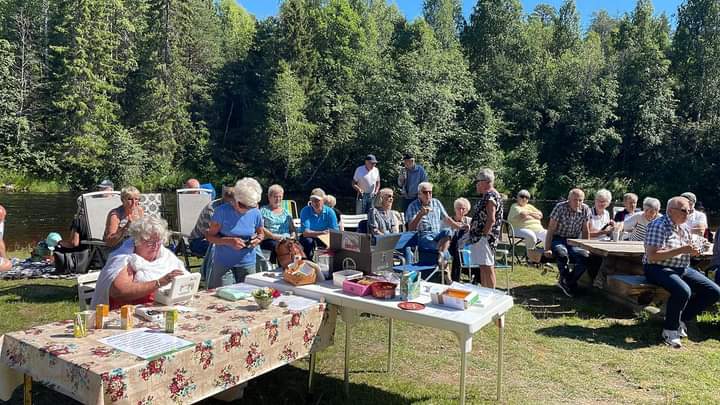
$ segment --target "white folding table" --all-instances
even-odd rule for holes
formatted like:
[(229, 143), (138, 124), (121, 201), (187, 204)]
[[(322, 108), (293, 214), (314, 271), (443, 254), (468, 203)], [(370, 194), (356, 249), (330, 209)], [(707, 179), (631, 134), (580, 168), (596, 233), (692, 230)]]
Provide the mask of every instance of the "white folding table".
[[(392, 367), (392, 343), (393, 319), (400, 320), (453, 332), (458, 338), (461, 354), (460, 379), (460, 404), (465, 404), (467, 357), (467, 353), (471, 352), (473, 335), (484, 326), (494, 320), (498, 328), (497, 391), (498, 402), (502, 398), (503, 345), (505, 314), (513, 305), (513, 298), (500, 291), (485, 289), (492, 295), (482, 306), (475, 305), (464, 311), (431, 304), (431, 298), (426, 291), (428, 287), (441, 285), (433, 283), (423, 283), (421, 287), (422, 295), (413, 301), (425, 304), (427, 308), (417, 311), (408, 311), (400, 309), (397, 305), (402, 301), (398, 298), (391, 300), (381, 300), (370, 297), (361, 297), (348, 294), (328, 281), (302, 286), (294, 286), (282, 280), (280, 272), (266, 272), (247, 276), (244, 282), (263, 287), (270, 287), (283, 291), (291, 291), (297, 295), (315, 299), (323, 298), (327, 303), (340, 307), (342, 319), (346, 322), (344, 381), (346, 394), (349, 393), (350, 328), (358, 320), (361, 313), (369, 313), (389, 318), (388, 336), (388, 372)], [(312, 355), (310, 365), (310, 384), (314, 372), (315, 360)]]

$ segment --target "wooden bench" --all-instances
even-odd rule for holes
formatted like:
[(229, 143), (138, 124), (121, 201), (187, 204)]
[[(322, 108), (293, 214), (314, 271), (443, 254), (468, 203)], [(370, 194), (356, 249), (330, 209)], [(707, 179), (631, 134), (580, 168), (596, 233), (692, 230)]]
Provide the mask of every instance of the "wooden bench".
[(606, 281), (606, 290), (613, 299), (622, 301), (621, 303), (631, 306), (634, 310), (640, 310), (648, 306), (653, 306), (661, 309), (670, 296), (669, 292), (661, 287), (649, 283), (645, 277), (640, 275), (616, 275), (608, 275)]

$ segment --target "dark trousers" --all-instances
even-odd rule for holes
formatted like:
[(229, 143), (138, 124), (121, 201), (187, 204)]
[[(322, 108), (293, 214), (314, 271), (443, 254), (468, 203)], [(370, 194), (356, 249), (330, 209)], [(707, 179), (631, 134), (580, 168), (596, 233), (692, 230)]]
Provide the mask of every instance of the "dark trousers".
[(271, 250), (270, 261), (272, 263), (276, 263), (276, 258), (275, 249), (278, 245), (279, 241), (271, 239), (266, 239), (262, 241), (260, 245), (261, 249), (267, 250)]
[(190, 250), (194, 255), (202, 257), (205, 255), (209, 246), (209, 242), (204, 238), (198, 238), (194, 239), (189, 239), (189, 246)]
[[(556, 260), (561, 278), (569, 288), (573, 288), (577, 287), (577, 282), (586, 270), (586, 251), (580, 248), (567, 245), (567, 238), (558, 237), (554, 237), (551, 243), (553, 254)], [(575, 263), (574, 270), (570, 273), (569, 263)]]
[(661, 286), (671, 294), (666, 306), (666, 314), (663, 328), (669, 330), (678, 330), (680, 321), (686, 322), (693, 319), (707, 307), (720, 299), (720, 287), (697, 270), (690, 268), (675, 268), (654, 264), (644, 264), (644, 270), (645, 276), (650, 283)]
[(299, 241), (303, 248), (306, 258), (312, 260), (315, 247), (318, 246), (322, 247), (326, 247), (324, 243), (320, 239), (308, 237), (300, 236)]

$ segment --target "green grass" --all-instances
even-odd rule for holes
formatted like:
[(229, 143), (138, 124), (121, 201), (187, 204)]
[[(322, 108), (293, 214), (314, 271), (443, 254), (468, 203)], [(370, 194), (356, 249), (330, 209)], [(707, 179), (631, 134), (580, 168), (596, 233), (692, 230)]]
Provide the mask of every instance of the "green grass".
[[(675, 350), (663, 345), (660, 339), (661, 323), (643, 316), (636, 316), (597, 294), (571, 299), (566, 298), (553, 286), (554, 274), (541, 275), (537, 270), (520, 267), (512, 275), (516, 306), (508, 313), (505, 340), (505, 402), (514, 404), (535, 403), (621, 403), (644, 404), (671, 403), (717, 403), (720, 396), (720, 325), (717, 314), (704, 314), (683, 349)], [(334, 345), (319, 355), (316, 395), (309, 399), (305, 394), (307, 362), (301, 361), (254, 379), (245, 391), (246, 403), (276, 404), (455, 404), (458, 398), (459, 356), (456, 339), (451, 333), (395, 321), (395, 367), (392, 373), (385, 373), (387, 321), (376, 317), (365, 317), (353, 328), (352, 340), (354, 348), (351, 363), (351, 402), (343, 397), (344, 323), (338, 321)], [(70, 281), (0, 281), (0, 329), (2, 333), (69, 317), (75, 310), (76, 293)], [(494, 403), (495, 393), (497, 329), (490, 325), (475, 335), (468, 367), (468, 403)], [(35, 403), (68, 404), (72, 401), (47, 389), (35, 387)], [(17, 390), (11, 403), (21, 403), (21, 391)]]

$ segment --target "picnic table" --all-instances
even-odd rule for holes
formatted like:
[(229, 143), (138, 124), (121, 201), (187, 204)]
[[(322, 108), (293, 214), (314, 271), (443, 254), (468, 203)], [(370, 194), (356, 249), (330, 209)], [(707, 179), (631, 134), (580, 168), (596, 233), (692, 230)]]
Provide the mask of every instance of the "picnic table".
[[(235, 387), (257, 376), (311, 354), (332, 344), (337, 310), (319, 302), (301, 310), (291, 311), (274, 305), (262, 311), (253, 301), (243, 300), (232, 302), (215, 297), (212, 292), (202, 291), (189, 305), (196, 311), (181, 313), (176, 325), (175, 336), (193, 342), (193, 346), (148, 360), (117, 350), (98, 341), (103, 338), (128, 331), (119, 329), (119, 311), (111, 312), (105, 325), (117, 325), (102, 329), (90, 329), (87, 338), (73, 338), (73, 321), (62, 321), (7, 334), (1, 337), (2, 354), (0, 364), (0, 398), (7, 400), (25, 376), (26, 401), (32, 379), (86, 404), (133, 404), (192, 403)], [(136, 318), (135, 328), (160, 329), (161, 325)]]
[[(349, 294), (333, 284), (330, 280), (302, 286), (294, 286), (284, 281), (280, 272), (253, 273), (245, 278), (247, 283), (265, 287), (271, 287), (283, 291), (291, 291), (297, 295), (317, 299), (323, 298), (330, 304), (340, 307), (341, 315), (346, 324), (344, 374), (345, 392), (349, 396), (349, 368), (351, 348), (351, 329), (353, 324), (358, 322), (360, 313), (369, 313), (388, 318), (388, 372), (392, 371), (393, 347), (392, 349), (393, 320), (400, 320), (453, 332), (457, 336), (461, 354), (460, 377), (459, 385), (460, 391), (460, 404), (465, 404), (467, 354), (472, 351), (472, 342), (474, 334), (489, 323), (494, 322), (498, 328), (497, 400), (501, 401), (503, 365), (502, 361), (505, 314), (513, 305), (513, 298), (502, 292), (478, 287), (491, 297), (483, 306), (475, 305), (464, 311), (431, 304), (430, 296), (426, 291), (432, 287), (441, 288), (441, 284), (423, 282), (421, 286), (421, 295), (415, 301), (426, 305), (425, 309), (417, 311), (407, 311), (399, 308), (400, 299), (381, 300), (370, 297), (362, 297)], [(311, 360), (311, 375), (315, 364)]]
[[(569, 239), (568, 244), (588, 250), (592, 254), (602, 257), (602, 263), (592, 285), (607, 292), (611, 298), (620, 303), (638, 309), (653, 304), (660, 308), (670, 294), (660, 287), (647, 282), (644, 276), (642, 258), (645, 252), (643, 241), (608, 241), (585, 239)], [(697, 260), (705, 261), (712, 257), (712, 246), (705, 250)], [(587, 272), (579, 282), (589, 285), (591, 281)]]

